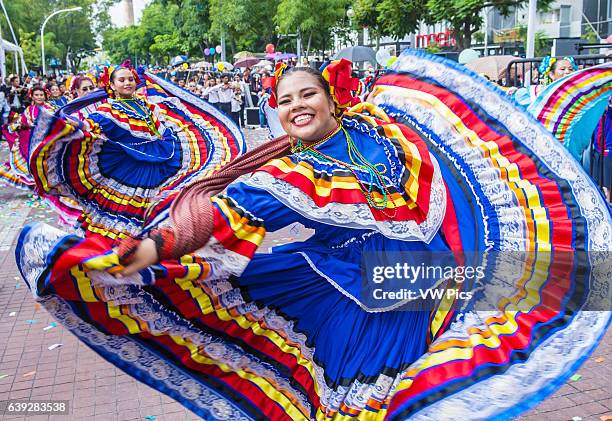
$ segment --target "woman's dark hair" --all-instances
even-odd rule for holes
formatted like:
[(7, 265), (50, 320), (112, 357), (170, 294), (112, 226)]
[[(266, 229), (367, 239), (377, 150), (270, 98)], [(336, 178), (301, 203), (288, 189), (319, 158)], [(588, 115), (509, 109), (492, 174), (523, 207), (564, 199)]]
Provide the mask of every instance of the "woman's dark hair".
[(319, 84), (328, 95), (330, 95), (330, 90), (328, 82), (324, 79), (320, 72), (310, 67), (299, 67), (295, 66), (297, 67), (292, 67), (285, 70), (277, 82), (275, 88), (277, 90), (273, 93), (277, 94), (278, 87), (283, 79), (289, 75), (299, 72), (304, 72), (309, 74), (315, 78)]
[(109, 77), (110, 82), (114, 82), (116, 75), (116, 73), (120, 70), (126, 70), (130, 71), (130, 69), (126, 67), (122, 66), (118, 66), (112, 71)]
[(54, 86), (58, 86), (59, 89), (59, 87), (56, 82), (51, 82), (46, 85), (46, 90), (49, 91), (50, 91), (50, 89)]
[(39, 91), (43, 92), (46, 100), (47, 98), (47, 91), (40, 85), (34, 85), (30, 90), (29, 95), (32, 99), (34, 92)]

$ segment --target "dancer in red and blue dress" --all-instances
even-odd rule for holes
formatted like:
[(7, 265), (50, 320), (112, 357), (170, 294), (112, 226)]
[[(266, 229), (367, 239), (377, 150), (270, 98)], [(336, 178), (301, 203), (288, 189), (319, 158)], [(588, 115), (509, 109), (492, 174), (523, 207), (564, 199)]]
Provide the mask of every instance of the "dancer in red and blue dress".
[(29, 189), (33, 189), (35, 183), (29, 171), (29, 142), (32, 129), (37, 119), (43, 110), (47, 112), (53, 112), (54, 108), (47, 102), (47, 95), (45, 90), (40, 86), (34, 86), (29, 92), (29, 96), (32, 102), (17, 119), (8, 125), (7, 130), (9, 137), (13, 140), (12, 145), (9, 143), (10, 149), (9, 162), (5, 163), (3, 168), (0, 169), (0, 179), (19, 188)]
[[(192, 95), (180, 100), (158, 85), (165, 85), (169, 91), (175, 89), (168, 83), (156, 78), (149, 80), (144, 94), (137, 94), (137, 85), (142, 81), (135, 70), (126, 63), (113, 69), (106, 69), (100, 81), (106, 90), (80, 97), (62, 110), (59, 115), (46, 119), (39, 124), (33, 138), (32, 169), (39, 191), (45, 194), (66, 196), (76, 201), (84, 210), (82, 226), (86, 231), (116, 238), (139, 232), (152, 199), (166, 191), (179, 188), (206, 169), (225, 163), (244, 150), (243, 136), (232, 122), (224, 118), (211, 107)], [(95, 110), (86, 109), (95, 103)]]
[[(346, 60), (329, 64), (321, 74), (306, 68), (276, 69), (272, 101), (287, 137), (278, 138), (149, 202), (140, 230), (118, 242), (111, 235), (90, 235), (85, 239), (36, 223), (23, 230), (16, 252), (19, 269), (37, 299), (85, 343), (109, 361), (207, 419), (437, 419), (509, 419), (538, 402), (562, 384), (597, 345), (610, 321), (610, 311), (594, 311), (607, 297), (611, 275), (597, 252), (609, 250), (612, 225), (609, 210), (589, 178), (556, 140), (530, 116), (470, 72), (445, 59), (407, 50), (373, 88), (372, 104), (357, 104), (352, 92), (358, 85)], [(391, 260), (392, 252), (407, 257), (427, 253), (451, 253), (459, 263), (471, 252), (490, 259), (485, 262), (487, 276), (475, 290), (474, 303), (451, 301), (406, 309), (404, 299), (376, 302), (364, 294), (363, 259)], [(266, 234), (297, 222), (315, 231), (309, 239), (266, 250), (260, 248)], [(517, 250), (538, 258), (511, 260)], [(427, 292), (442, 286), (434, 283), (422, 286)], [(455, 277), (441, 280), (458, 289)]]

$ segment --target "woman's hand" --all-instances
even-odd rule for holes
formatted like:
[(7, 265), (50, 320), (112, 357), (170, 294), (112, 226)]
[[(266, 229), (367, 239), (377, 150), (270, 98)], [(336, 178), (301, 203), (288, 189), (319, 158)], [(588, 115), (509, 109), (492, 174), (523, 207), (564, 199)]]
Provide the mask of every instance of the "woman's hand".
[(151, 239), (147, 238), (140, 243), (134, 255), (133, 261), (115, 276), (119, 277), (128, 276), (156, 263), (157, 263), (158, 259), (157, 251), (155, 242)]
[(78, 128), (79, 126), (79, 124), (75, 121), (71, 119), (66, 119), (66, 123), (69, 125), (74, 126), (72, 127)]

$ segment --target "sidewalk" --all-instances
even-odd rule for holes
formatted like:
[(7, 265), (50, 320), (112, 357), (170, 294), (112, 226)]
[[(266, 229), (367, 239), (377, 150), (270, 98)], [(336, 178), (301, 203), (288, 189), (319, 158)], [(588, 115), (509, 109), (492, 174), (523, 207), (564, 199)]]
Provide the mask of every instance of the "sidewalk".
[[(36, 207), (26, 193), (10, 188), (0, 187), (0, 339), (0, 400), (15, 399), (37, 399), (70, 400), (71, 416), (0, 417), (4, 420), (84, 420), (92, 421), (141, 420), (197, 420), (198, 417), (173, 400), (134, 379), (103, 360), (60, 325), (44, 330), (55, 320), (32, 299), (29, 290), (17, 272), (13, 253), (15, 240), (22, 226), (31, 221), (53, 222), (56, 218), (51, 210)], [(518, 419), (528, 421), (567, 421), (580, 418), (585, 421), (602, 421), (601, 416), (609, 413), (612, 419), (612, 334), (609, 330), (602, 344), (578, 372), (582, 377), (568, 383), (536, 408)], [(266, 246), (275, 245), (286, 241), (291, 234), (284, 231), (268, 237)], [(250, 143), (260, 143), (266, 133), (247, 131)], [(47, 348), (55, 344), (63, 344), (51, 351)]]

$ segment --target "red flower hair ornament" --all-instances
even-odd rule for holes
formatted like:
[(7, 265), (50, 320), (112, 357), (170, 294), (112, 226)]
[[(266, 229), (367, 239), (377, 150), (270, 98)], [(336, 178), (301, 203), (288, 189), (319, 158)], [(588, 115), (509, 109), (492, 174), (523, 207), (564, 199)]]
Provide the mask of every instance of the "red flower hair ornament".
[[(352, 77), (352, 64), (349, 60), (342, 59), (329, 62), (321, 68), (322, 77), (329, 83), (329, 92), (336, 106), (336, 115), (341, 115), (344, 109), (348, 108), (357, 104), (361, 101), (356, 95), (360, 90), (359, 79)], [(273, 108), (277, 108), (276, 88), (279, 80), (287, 68), (286, 64), (282, 63), (277, 63), (271, 85), (271, 96), (269, 100), (269, 105)]]
[(270, 97), (268, 102), (269, 106), (273, 108), (277, 108), (278, 104), (277, 105), (276, 88), (279, 80), (284, 72), (287, 68), (287, 64), (280, 62), (276, 64), (276, 65), (273, 77), (270, 88), (271, 88), (271, 92)]
[(330, 87), (330, 94), (336, 106), (336, 114), (340, 115), (345, 108), (351, 107), (359, 103), (360, 99), (354, 94), (360, 91), (359, 79), (352, 77), (352, 64), (349, 60), (343, 59), (331, 61), (321, 69), (322, 76), (328, 83)]

